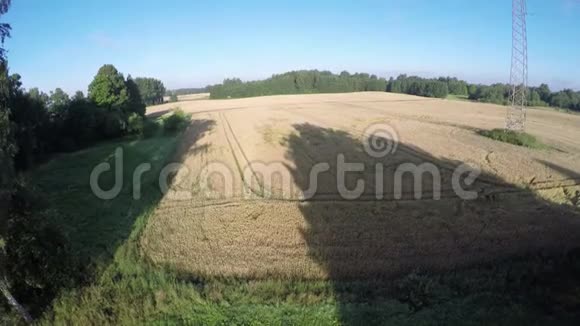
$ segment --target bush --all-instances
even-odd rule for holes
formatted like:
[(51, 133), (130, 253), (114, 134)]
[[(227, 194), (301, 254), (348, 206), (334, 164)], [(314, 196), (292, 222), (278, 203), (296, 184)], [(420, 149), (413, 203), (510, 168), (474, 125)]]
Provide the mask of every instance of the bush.
[(101, 139), (100, 130), (105, 120), (106, 112), (104, 109), (98, 107), (93, 103), (83, 98), (79, 98), (71, 101), (62, 118), (62, 120), (57, 122), (56, 128), (60, 130), (58, 137), (60, 139), (66, 139), (63, 141), (58, 141), (56, 151), (68, 151), (75, 150), (81, 147), (87, 146)]
[(157, 134), (159, 127), (159, 123), (155, 121), (146, 118), (144, 121), (143, 131), (142, 135), (144, 136), (142, 137), (149, 138), (154, 136)]
[(504, 142), (519, 146), (531, 148), (540, 149), (547, 147), (543, 144), (533, 136), (529, 134), (522, 132), (517, 132), (509, 130), (501, 129), (494, 129), (492, 130), (485, 130), (480, 132), (481, 135), (495, 140)]
[(64, 138), (59, 139), (57, 144), (56, 146), (56, 150), (62, 152), (72, 152), (78, 150), (80, 146), (74, 139), (66, 137), (62, 137)]
[(178, 102), (178, 96), (174, 93), (173, 92), (170, 96), (169, 102)]
[(49, 303), (58, 293), (60, 289), (72, 285), (82, 273), (79, 265), (72, 254), (69, 241), (61, 227), (52, 223), (58, 215), (56, 211), (46, 209), (46, 201), (37, 195), (37, 192), (20, 183), (18, 183), (12, 201), (13, 206), (9, 214), (5, 253), (6, 265), (11, 287), (14, 291), (15, 296), (26, 299), (25, 301), (29, 307), (33, 308), (32, 313), (36, 314), (40, 311), (35, 311)]
[(171, 115), (164, 119), (164, 128), (167, 133), (173, 133), (178, 131), (182, 129), (186, 126), (188, 122), (190, 117), (184, 112), (180, 109), (176, 108)]
[(127, 123), (127, 131), (129, 134), (140, 135), (143, 133), (144, 125), (144, 118), (141, 116), (135, 113), (131, 113), (128, 118)]
[(126, 128), (124, 119), (123, 119), (121, 114), (117, 112), (109, 112), (105, 115), (102, 127), (103, 136), (106, 138), (114, 138), (122, 136)]

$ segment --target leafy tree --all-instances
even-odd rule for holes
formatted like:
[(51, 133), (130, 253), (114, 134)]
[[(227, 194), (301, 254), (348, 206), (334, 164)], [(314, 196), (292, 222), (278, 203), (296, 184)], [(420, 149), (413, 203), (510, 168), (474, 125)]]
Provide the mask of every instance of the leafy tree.
[(25, 92), (20, 81), (20, 75), (14, 74), (9, 78), (10, 106), (10, 119), (12, 122), (14, 139), (18, 150), (15, 156), (15, 163), (17, 168), (22, 169), (26, 169), (30, 168), (38, 157), (48, 152), (47, 136), (50, 135), (50, 118), (49, 113), (46, 108), (46, 104), (42, 97), (34, 97)]
[(131, 113), (128, 118), (128, 125), (127, 130), (129, 134), (139, 135), (143, 133), (144, 125), (144, 117), (135, 113)]
[(32, 88), (30, 89), (29, 89), (28, 93), (30, 97), (43, 103), (47, 106), (49, 105), (50, 99), (49, 95), (41, 91), (37, 88)]
[(127, 92), (129, 97), (127, 111), (131, 113), (135, 113), (140, 116), (145, 116), (146, 107), (144, 103), (138, 86), (131, 77), (129, 74), (126, 81)]
[(88, 96), (97, 106), (106, 108), (110, 110), (119, 110), (123, 111), (128, 106), (129, 100), (128, 90), (123, 76), (113, 65), (107, 64), (101, 67), (88, 88)]
[(476, 95), (478, 88), (478, 86), (473, 84), (470, 84), (468, 87), (468, 98), (473, 100), (476, 99)]
[[(11, 28), (10, 24), (6, 23), (0, 23), (0, 61), (4, 62), (6, 59), (6, 52), (3, 46), (5, 39), (10, 37)], [(1, 16), (5, 15), (8, 11), (10, 7), (11, 3), (11, 0), (0, 0), (0, 16)]]
[(65, 112), (70, 103), (70, 98), (67, 93), (65, 93), (61, 88), (57, 88), (52, 92), (50, 94), (48, 103), (41, 100), (40, 103), (45, 105), (48, 109), (51, 116), (51, 119), (56, 120), (62, 120), (66, 112)]
[[(0, 237), (5, 236), (5, 224), (7, 217), (7, 208), (11, 194), (15, 175), (14, 173), (13, 158), (17, 149), (14, 143), (12, 132), (12, 128), (10, 120), (9, 97), (9, 81), (6, 63), (3, 57), (0, 57)], [(0, 273), (0, 283), (2, 276)], [(2, 261), (0, 258), (0, 266)]]
[(50, 94), (49, 103), (49, 107), (63, 107), (69, 104), (70, 100), (69, 95), (64, 92), (61, 88), (57, 88), (52, 92)]
[[(5, 241), (7, 234), (7, 225), (12, 193), (14, 188), (14, 180), (13, 157), (16, 151), (16, 147), (13, 142), (11, 135), (10, 110), (10, 81), (6, 59), (6, 52), (3, 46), (5, 39), (10, 36), (11, 25), (5, 23), (0, 23), (0, 132), (0, 240)], [(4, 246), (0, 246), (0, 291), (7, 301), (22, 317), (27, 322), (33, 321), (28, 313), (12, 294), (10, 290), (9, 281), (10, 275), (7, 270), (5, 252)], [(7, 13), (11, 3), (11, 0), (0, 0), (0, 17)]]
[(85, 98), (85, 96), (83, 92), (79, 90), (78, 92), (77, 90), (72, 98), (73, 102), (75, 100), (84, 100)]
[(147, 105), (152, 105), (159, 104), (163, 103), (163, 98), (167, 91), (161, 81), (153, 78), (139, 77), (134, 79), (137, 86), (142, 97), (143, 102)]
[(547, 106), (547, 103), (541, 100), (541, 96), (539, 90), (539, 88), (530, 88), (529, 92), (528, 93), (527, 104), (530, 106)]
[(551, 91), (548, 85), (546, 84), (541, 84), (537, 89), (537, 91), (540, 97), (540, 100), (546, 102), (546, 103), (549, 102), (551, 94)]
[(444, 77), (439, 78), (439, 80), (443, 82), (447, 83), (450, 95), (451, 94), (465, 96), (469, 95), (468, 94), (468, 86), (466, 82), (461, 80), (456, 79), (458, 78)]
[(16, 276), (10, 280), (11, 289), (14, 289), (14, 293), (26, 298), (27, 304), (36, 315), (42, 311), (42, 307), (52, 301), (62, 287), (72, 284), (77, 275), (81, 275), (70, 251), (69, 241), (56, 225), (52, 225), (49, 221), (54, 218), (55, 211), (46, 209), (44, 201), (22, 183), (18, 183), (12, 199), (10, 222), (8, 226), (6, 257), (8, 274)]
[(58, 139), (56, 141), (56, 148), (60, 151), (71, 151), (91, 144), (100, 139), (105, 138), (102, 134), (103, 126), (105, 120), (105, 116), (110, 113), (98, 107), (92, 101), (76, 95), (71, 101), (67, 108), (66, 113), (59, 125)]

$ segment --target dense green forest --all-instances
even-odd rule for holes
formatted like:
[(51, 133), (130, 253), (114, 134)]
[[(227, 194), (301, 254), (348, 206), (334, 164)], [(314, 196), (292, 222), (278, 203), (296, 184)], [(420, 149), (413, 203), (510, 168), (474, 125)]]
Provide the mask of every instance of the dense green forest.
[[(15, 157), (16, 169), (26, 169), (51, 153), (72, 151), (85, 147), (98, 141), (141, 132), (143, 128), (146, 103), (158, 103), (163, 100), (156, 95), (141, 96), (142, 86), (153, 80), (153, 85), (163, 85), (150, 78), (125, 78), (113, 65), (105, 65), (100, 68), (89, 87), (87, 97), (80, 90), (71, 97), (59, 88), (47, 94), (35, 88), (25, 90), (22, 86), (21, 77), (17, 74), (10, 75), (7, 79), (9, 94), (8, 104), (13, 138), (18, 151)], [(159, 94), (164, 94), (164, 90)]]
[(401, 93), (426, 97), (445, 98), (449, 95), (451, 89), (459, 95), (463, 93), (464, 91), (462, 82), (455, 79), (448, 78), (432, 79), (427, 79), (413, 76), (408, 78), (406, 75), (401, 75), (396, 79), (390, 79), (387, 86), (386, 91), (396, 93)]
[(210, 99), (238, 98), (270, 95), (289, 94), (333, 93), (367, 91), (385, 91), (387, 85), (387, 81), (374, 75), (359, 73), (352, 75), (345, 71), (338, 75), (332, 73), (328, 71), (320, 71), (314, 70), (310, 71), (295, 71), (273, 76), (267, 80), (243, 82), (238, 78), (224, 80), (223, 84), (210, 86)]
[[(247, 97), (271, 95), (350, 92), (371, 91), (383, 91), (438, 98), (445, 98), (450, 95), (460, 96), (475, 101), (505, 105), (509, 103), (510, 86), (506, 84), (497, 83), (492, 85), (472, 84), (465, 81), (450, 77), (430, 78), (402, 75), (388, 80), (364, 73), (351, 74), (345, 71), (337, 75), (327, 71), (309, 70), (311, 71), (294, 71), (276, 75), (264, 80), (245, 82), (237, 78), (227, 79), (221, 84), (208, 87), (212, 99), (240, 98)], [(567, 89), (556, 92), (552, 92), (546, 84), (542, 84), (538, 87), (530, 87), (528, 91), (528, 106), (548, 106), (580, 111), (580, 93)]]
[[(530, 87), (528, 90), (528, 97), (527, 102), (528, 106), (540, 107), (547, 106), (572, 110), (576, 111), (580, 111), (580, 92), (576, 92), (570, 89), (566, 89), (556, 92), (552, 92), (547, 84), (542, 84), (538, 87)], [(505, 84), (494, 84), (490, 86), (484, 85), (469, 85), (468, 99), (477, 101), (500, 104), (504, 105), (509, 103), (510, 86)]]
[[(442, 77), (435, 79), (428, 79), (412, 76), (400, 75), (395, 79), (391, 78), (388, 83), (387, 90), (389, 92), (410, 94), (413, 95), (444, 98), (448, 95), (457, 95), (475, 101), (505, 105), (509, 104), (509, 98), (511, 89), (510, 85), (498, 83), (490, 85), (475, 84), (471, 84), (456, 78)], [(552, 92), (547, 84), (542, 84), (538, 87), (528, 87), (528, 93), (527, 105), (536, 107), (547, 106), (580, 111), (580, 92), (575, 92), (569, 89), (565, 89), (557, 92)]]

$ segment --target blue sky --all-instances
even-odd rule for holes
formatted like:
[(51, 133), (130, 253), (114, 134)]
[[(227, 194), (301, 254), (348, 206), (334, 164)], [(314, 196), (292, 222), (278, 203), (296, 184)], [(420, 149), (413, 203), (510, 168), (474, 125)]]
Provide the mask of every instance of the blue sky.
[[(342, 70), (367, 72), (387, 76), (405, 72), (425, 76), (452, 75), (474, 82), (508, 82), (511, 48), (511, 1), (507, 0), (364, 0), (222, 1), (169, 0), (165, 2), (142, 0), (58, 0), (14, 0), (10, 12), (1, 19), (13, 26), (12, 38), (6, 41), (11, 72), (22, 74), (24, 87), (38, 87), (46, 91), (59, 87), (66, 91), (85, 90), (100, 66), (110, 62), (125, 74), (160, 78), (168, 88), (195, 87), (221, 82), (225, 77), (239, 77), (243, 79), (258, 79), (289, 70), (317, 68), (338, 72)], [(580, 0), (528, 0), (529, 66), (531, 84), (546, 82), (555, 88), (580, 88)]]

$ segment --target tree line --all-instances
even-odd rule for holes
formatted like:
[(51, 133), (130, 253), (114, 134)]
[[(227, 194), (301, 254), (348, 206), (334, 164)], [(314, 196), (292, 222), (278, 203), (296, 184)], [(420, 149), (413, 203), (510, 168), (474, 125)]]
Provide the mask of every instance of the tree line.
[(112, 65), (104, 65), (99, 70), (88, 88), (88, 94), (78, 91), (71, 97), (59, 88), (47, 94), (33, 87), (27, 91), (22, 86), (21, 78), (17, 73), (6, 77), (9, 94), (7, 105), (12, 128), (12, 135), (17, 151), (14, 158), (16, 170), (25, 170), (52, 153), (73, 151), (90, 145), (98, 141), (142, 132), (145, 121), (145, 112), (146, 104), (162, 103), (165, 90), (162, 83), (152, 78), (132, 78), (129, 74), (127, 78)]
[[(0, 288), (6, 297), (18, 298), (24, 302), (27, 308), (15, 309), (38, 315), (62, 288), (84, 283), (85, 267), (71, 254), (69, 242), (61, 228), (51, 223), (60, 213), (46, 204), (42, 193), (35, 190), (19, 175), (55, 153), (74, 151), (91, 145), (99, 141), (133, 135), (147, 137), (156, 134), (159, 124), (145, 117), (146, 107), (138, 83), (130, 75), (126, 77), (112, 65), (102, 65), (89, 86), (87, 95), (79, 91), (71, 97), (59, 88), (47, 94), (35, 88), (27, 90), (22, 87), (21, 77), (17, 74), (9, 74), (6, 60), (0, 61)], [(174, 133), (184, 128), (189, 117), (183, 112), (176, 109), (173, 115), (163, 119), (163, 128), (168, 133)], [(4, 303), (0, 299), (0, 316), (2, 316)]]
[[(460, 82), (455, 79), (448, 78), (432, 79), (427, 79), (415, 76), (407, 77), (407, 75), (400, 75), (395, 79), (391, 78), (388, 82), (386, 90), (387, 92), (400, 93), (426, 97), (445, 98), (450, 94), (450, 84), (457, 84)], [(461, 87), (457, 87), (455, 91), (460, 92), (462, 91)]]
[[(510, 103), (510, 95), (511, 87), (506, 84), (497, 83), (492, 85), (474, 84), (452, 77), (426, 78), (402, 74), (395, 78), (386, 79), (364, 73), (351, 74), (345, 70), (338, 75), (328, 71), (311, 70), (307, 71), (303, 70), (274, 75), (268, 79), (256, 81), (243, 81), (238, 78), (227, 79), (221, 84), (207, 87), (211, 99), (239, 98), (272, 95), (325, 93), (372, 91), (382, 91), (437, 98), (446, 98), (451, 94), (475, 101), (506, 105)], [(547, 106), (580, 111), (580, 93), (569, 89), (552, 92), (547, 84), (542, 84), (538, 87), (529, 87), (527, 94), (527, 105), (532, 106)]]
[(273, 76), (265, 80), (244, 82), (237, 78), (227, 79), (221, 84), (209, 87), (210, 95), (211, 99), (239, 98), (270, 95), (291, 94), (332, 93), (367, 91), (384, 91), (388, 82), (383, 78), (379, 78), (375, 75), (371, 75), (364, 73), (351, 74), (344, 71), (337, 75), (327, 71), (312, 70), (308, 71), (303, 70), (301, 71), (293, 71)]
[[(112, 65), (105, 65), (100, 68), (88, 88), (87, 96), (79, 90), (72, 97), (59, 88), (47, 94), (35, 88), (27, 90), (23, 88), (20, 74), (10, 74), (3, 44), (5, 38), (10, 37), (11, 26), (0, 22), (0, 281), (0, 323), (15, 323), (8, 312), (14, 312), (27, 322), (31, 317), (42, 313), (42, 307), (50, 302), (62, 288), (83, 282), (86, 273), (72, 254), (67, 238), (59, 226), (50, 223), (58, 213), (38, 192), (21, 177), (21, 173), (54, 153), (78, 150), (99, 141), (129, 135), (146, 134), (157, 125), (145, 117), (146, 104), (156, 104), (162, 102), (165, 89), (160, 81), (150, 78), (138, 78), (126, 77)], [(167, 129), (178, 128), (183, 119), (177, 116), (163, 126)], [(4, 15), (10, 6), (10, 0), (0, 0), (0, 16)]]
[[(59, 88), (47, 94), (35, 88), (27, 90), (23, 88), (20, 74), (9, 74), (7, 59), (0, 55), (0, 291), (7, 300), (0, 300), (0, 317), (7, 301), (18, 306), (12, 310), (21, 312), (26, 320), (29, 311), (35, 315), (41, 312), (43, 306), (52, 300), (60, 288), (82, 281), (83, 269), (71, 254), (68, 241), (59, 227), (50, 223), (56, 211), (43, 202), (42, 195), (25, 182), (19, 175), (55, 153), (73, 151), (84, 148), (100, 141), (131, 135), (151, 136), (155, 133), (158, 125), (145, 117), (146, 103), (158, 103), (162, 100), (165, 90), (162, 83), (152, 78), (138, 78), (126, 77), (112, 65), (102, 65), (88, 87), (87, 95), (78, 90), (72, 97)], [(181, 128), (186, 118), (183, 113), (166, 118), (163, 126), (167, 132), (174, 132)], [(20, 302), (24, 302), (26, 306), (20, 306)], [(150, 94), (146, 98), (141, 94)]]
[(137, 77), (134, 81), (138, 88), (142, 99), (145, 105), (151, 105), (162, 104), (164, 101), (164, 96), (167, 92), (164, 85), (160, 80), (153, 78), (141, 77)]
[[(527, 93), (527, 105), (538, 107), (553, 107), (567, 109), (575, 111), (580, 111), (580, 92), (576, 92), (570, 89), (566, 89), (555, 92), (552, 92), (547, 84), (542, 84), (538, 87), (529, 87)], [(506, 84), (498, 84), (489, 85), (470, 85), (468, 97), (471, 100), (506, 105), (510, 103), (510, 98), (511, 86)]]

